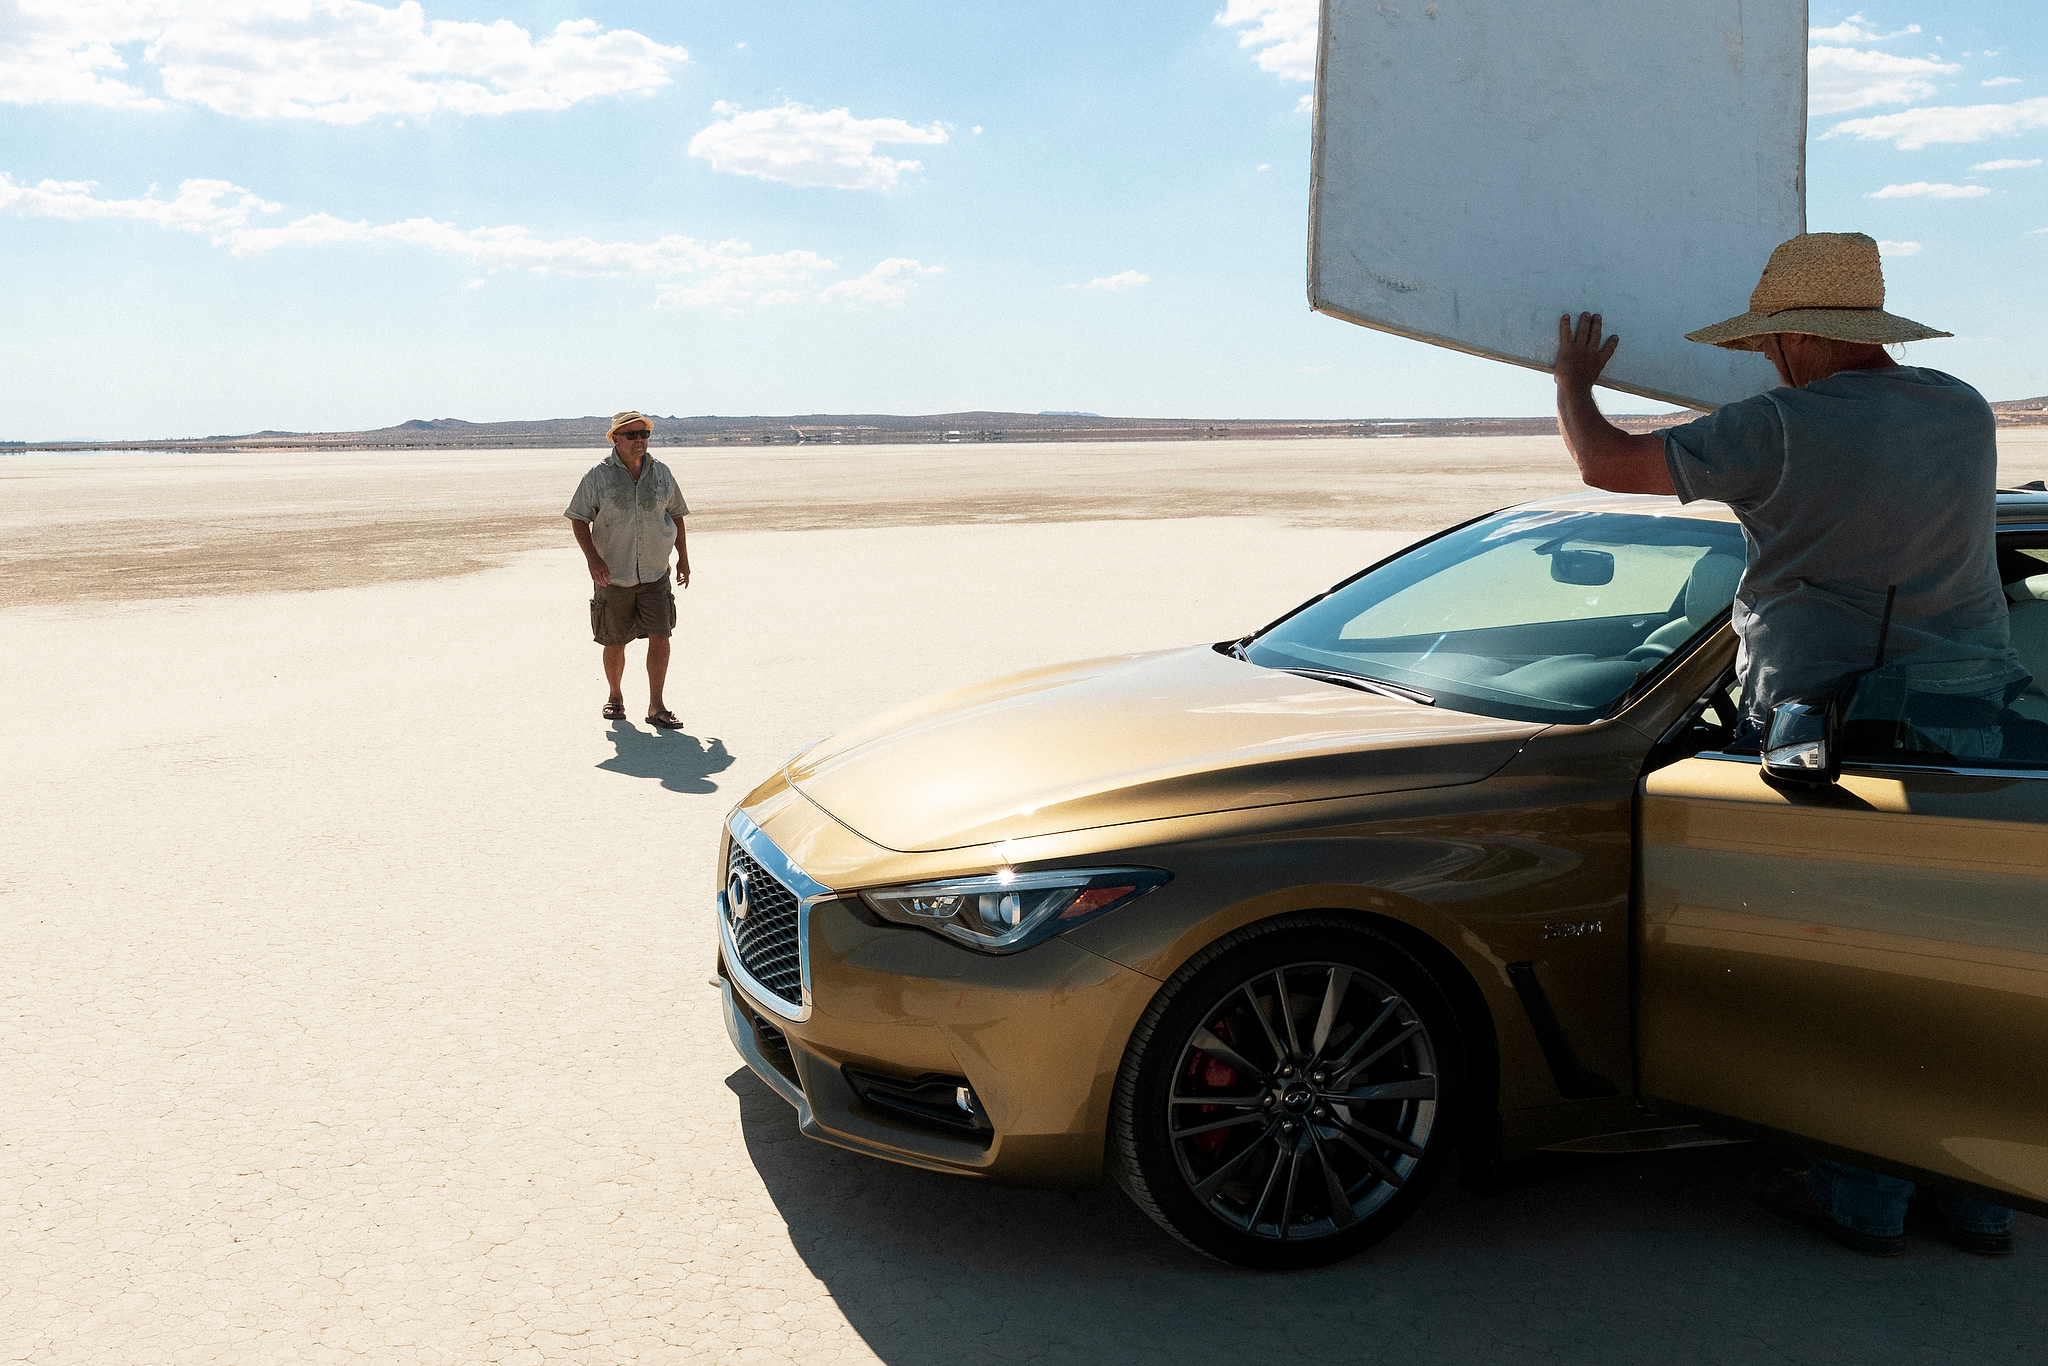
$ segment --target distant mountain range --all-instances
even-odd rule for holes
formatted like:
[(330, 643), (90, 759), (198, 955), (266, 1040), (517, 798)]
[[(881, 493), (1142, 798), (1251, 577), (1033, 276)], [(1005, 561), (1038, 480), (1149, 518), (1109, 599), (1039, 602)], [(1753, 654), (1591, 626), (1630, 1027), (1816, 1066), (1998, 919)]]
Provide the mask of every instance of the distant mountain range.
[[(978, 411), (924, 415), (653, 416), (657, 444), (684, 445), (902, 444), (1070, 441), (1181, 440), (1536, 435), (1556, 432), (1554, 417), (1388, 420), (1117, 418), (1079, 412), (1028, 413)], [(414, 419), (381, 429), (322, 433), (269, 430), (238, 435), (97, 442), (0, 442), (7, 451), (235, 449), (322, 450), (351, 449), (563, 448), (604, 446), (608, 417), (592, 416), (534, 421), (477, 423), (455, 418)], [(2048, 426), (2048, 396), (1993, 403), (2000, 426)], [(1652, 415), (1612, 415), (1617, 426), (1644, 433), (1689, 420), (1696, 414), (1682, 410)]]
[[(1554, 432), (1554, 418), (1501, 419), (1349, 420), (1115, 418), (1082, 413), (1032, 413), (976, 411), (911, 416), (890, 414), (735, 416), (651, 416), (657, 445), (745, 444), (750, 445), (958, 443), (1073, 441), (1253, 439), (1470, 434), (1485, 435)], [(87, 442), (0, 443), (7, 450), (136, 449), (276, 449), (280, 450), (603, 447), (609, 418), (594, 415), (537, 421), (478, 423), (455, 418), (413, 419), (387, 428), (350, 432), (261, 432), (193, 438)]]

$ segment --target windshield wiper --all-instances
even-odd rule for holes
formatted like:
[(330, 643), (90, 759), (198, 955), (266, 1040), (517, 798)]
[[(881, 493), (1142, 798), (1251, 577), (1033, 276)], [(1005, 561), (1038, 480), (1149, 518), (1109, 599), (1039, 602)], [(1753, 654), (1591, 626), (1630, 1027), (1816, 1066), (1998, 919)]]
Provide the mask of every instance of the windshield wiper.
[(1281, 671), (1316, 680), (1378, 694), (1427, 706), (1435, 706), (1435, 696), (1398, 684), (1346, 672), (1305, 667), (1288, 667)]

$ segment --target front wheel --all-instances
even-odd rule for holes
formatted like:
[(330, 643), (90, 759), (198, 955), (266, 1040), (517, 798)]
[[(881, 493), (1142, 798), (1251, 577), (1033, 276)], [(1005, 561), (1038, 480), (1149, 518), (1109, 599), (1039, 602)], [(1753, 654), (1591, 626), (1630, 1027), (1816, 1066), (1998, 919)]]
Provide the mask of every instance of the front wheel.
[(1135, 1030), (1120, 1071), (1112, 1114), (1111, 1164), (1120, 1182), (1143, 1209), (1182, 1241), (1222, 1260), (1262, 1269), (1300, 1268), (1341, 1260), (1379, 1240), (1405, 1220), (1450, 1157), (1465, 1090), (1463, 1049), (1455, 1015), (1427, 969), (1394, 943), (1337, 916), (1301, 916), (1236, 932), (1193, 959), (1163, 988)]

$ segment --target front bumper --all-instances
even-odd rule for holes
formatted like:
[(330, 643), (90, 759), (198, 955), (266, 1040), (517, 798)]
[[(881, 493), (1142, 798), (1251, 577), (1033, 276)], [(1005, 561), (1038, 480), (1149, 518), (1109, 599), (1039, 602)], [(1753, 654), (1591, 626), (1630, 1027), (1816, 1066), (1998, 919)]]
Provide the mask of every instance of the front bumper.
[[(726, 1031), (748, 1067), (796, 1109), (800, 1133), (842, 1148), (916, 1167), (1025, 1185), (1061, 1187), (1090, 1186), (1100, 1179), (1110, 1097), (1131, 1029), (1159, 986), (1156, 981), (1057, 938), (1008, 957), (981, 954), (916, 928), (877, 925), (781, 854), (797, 847), (829, 864), (842, 889), (860, 862), (844, 844), (857, 838), (801, 799), (772, 805), (759, 826), (744, 812), (734, 812), (718, 867), (725, 870), (735, 838), (766, 864), (777, 860), (806, 882), (801, 937), (803, 998), (800, 1007), (772, 993), (739, 965), (722, 892), (719, 900), (721, 992)], [(986, 1123), (976, 1134), (871, 1103), (854, 1084), (860, 1077), (959, 1079)], [(877, 848), (876, 865), (898, 861)]]
[[(766, 1022), (727, 979), (721, 983), (726, 1033), (750, 1069), (796, 1109), (800, 1134), (853, 1151), (924, 1169), (972, 1175), (987, 1175), (991, 1153), (978, 1144), (908, 1131), (891, 1132), (860, 1112), (860, 1103), (842, 1072), (799, 1043), (789, 1042), (779, 1047), (763, 1033)], [(810, 1100), (816, 1094), (824, 1119)]]

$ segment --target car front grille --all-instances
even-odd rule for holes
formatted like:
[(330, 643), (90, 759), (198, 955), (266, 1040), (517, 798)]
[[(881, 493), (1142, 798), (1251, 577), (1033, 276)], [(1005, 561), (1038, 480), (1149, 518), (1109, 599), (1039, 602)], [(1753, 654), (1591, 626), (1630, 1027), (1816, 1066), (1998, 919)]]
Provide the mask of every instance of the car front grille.
[(758, 862), (736, 841), (731, 848), (728, 871), (742, 874), (747, 881), (749, 913), (742, 919), (733, 919), (728, 908), (727, 921), (741, 967), (764, 988), (791, 1006), (802, 1005), (802, 988), (798, 898)]

